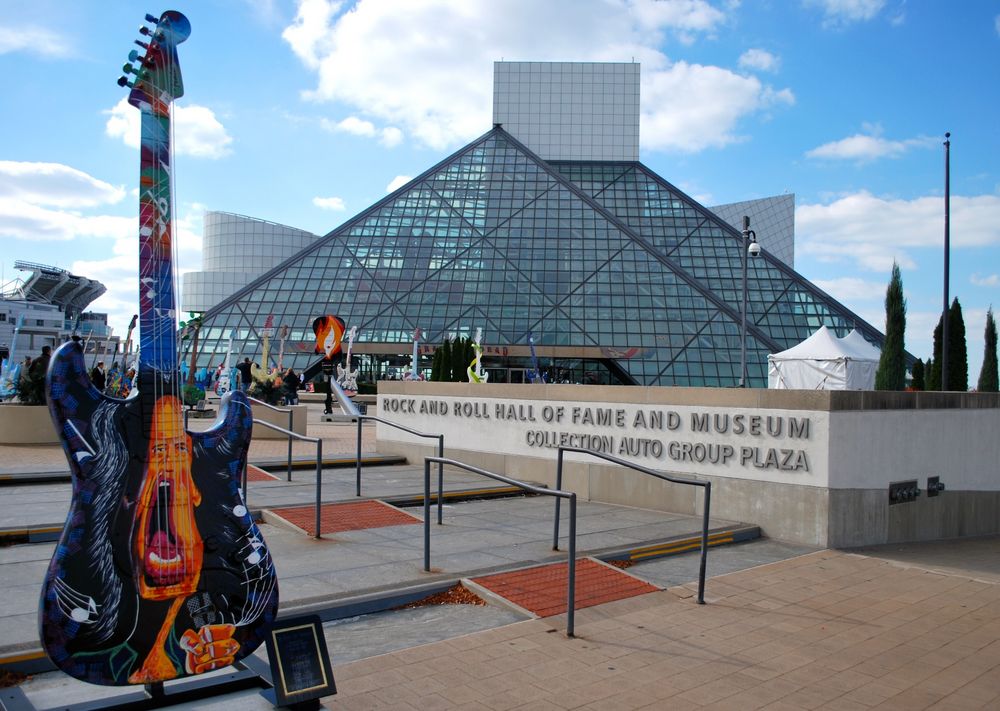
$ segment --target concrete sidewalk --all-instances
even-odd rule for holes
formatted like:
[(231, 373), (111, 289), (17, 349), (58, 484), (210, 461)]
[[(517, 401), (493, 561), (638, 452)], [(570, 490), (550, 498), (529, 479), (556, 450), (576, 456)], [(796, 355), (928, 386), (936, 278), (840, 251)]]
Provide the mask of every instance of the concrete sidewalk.
[(339, 693), (325, 702), (330, 709), (442, 709), (586, 709), (605, 711), (616, 709), (714, 709), (786, 711), (805, 709), (958, 709), (1000, 709), (1000, 537), (953, 542), (879, 548), (863, 554), (828, 550), (710, 579), (706, 606), (695, 605), (690, 585), (579, 611), (576, 640), (563, 637), (564, 619), (534, 620), (350, 663), (335, 669)]

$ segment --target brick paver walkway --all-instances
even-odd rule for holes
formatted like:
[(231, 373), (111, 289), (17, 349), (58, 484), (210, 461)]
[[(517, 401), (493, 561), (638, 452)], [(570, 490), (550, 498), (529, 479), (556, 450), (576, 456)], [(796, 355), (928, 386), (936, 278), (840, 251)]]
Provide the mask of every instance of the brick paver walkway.
[(978, 579), (849, 553), (825, 551), (708, 580), (706, 605), (698, 606), (687, 586), (589, 608), (577, 615), (577, 639), (565, 638), (563, 618), (534, 620), (335, 667), (339, 695), (326, 701), (331, 709), (585, 709), (606, 711), (614, 709), (714, 709), (788, 711), (807, 709), (1000, 709), (1000, 580)]
[[(557, 563), (477, 578), (472, 581), (512, 602), (516, 605), (541, 617), (548, 617), (565, 613), (567, 608), (567, 589), (568, 563)], [(656, 587), (604, 564), (590, 559), (578, 559), (576, 566), (576, 585), (574, 593), (575, 608), (579, 609), (657, 591)]]
[[(320, 517), (322, 534), (421, 523), (422, 520), (383, 502), (374, 500), (368, 501), (325, 504), (321, 506)], [(277, 515), (301, 529), (315, 536), (315, 506), (300, 506), (271, 509), (271, 513)]]

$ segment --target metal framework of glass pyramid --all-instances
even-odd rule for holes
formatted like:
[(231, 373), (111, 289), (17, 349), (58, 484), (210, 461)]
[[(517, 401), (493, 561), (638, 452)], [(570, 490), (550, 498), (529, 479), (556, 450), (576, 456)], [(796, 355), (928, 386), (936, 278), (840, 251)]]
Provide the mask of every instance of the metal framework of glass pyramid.
[[(640, 163), (545, 162), (498, 126), (245, 287), (204, 314), (198, 365), (211, 367), (223, 361), (231, 332), (245, 357), (259, 357), (265, 322), (290, 327), (283, 363), (300, 371), (315, 360), (311, 323), (316, 316), (332, 313), (359, 329), (357, 342), (368, 352), (405, 352), (418, 326), (428, 344), (483, 328), (484, 343), (504, 347), (507, 357), (527, 356), (528, 333), (549, 357), (601, 363), (620, 381), (645, 385), (734, 386), (739, 382), (743, 243), (742, 234)], [(842, 336), (855, 327), (871, 342), (881, 346), (883, 334), (771, 255), (748, 259), (747, 359), (750, 386), (767, 387), (766, 354), (788, 349), (824, 324)]]

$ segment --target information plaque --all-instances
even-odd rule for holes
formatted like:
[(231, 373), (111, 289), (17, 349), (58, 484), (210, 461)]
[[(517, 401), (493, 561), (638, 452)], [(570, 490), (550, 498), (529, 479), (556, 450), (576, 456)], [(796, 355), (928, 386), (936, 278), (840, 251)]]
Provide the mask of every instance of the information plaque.
[(268, 654), (274, 685), (275, 705), (295, 708), (319, 708), (319, 698), (337, 693), (321, 621), (317, 615), (280, 620), (272, 629), (266, 640)]

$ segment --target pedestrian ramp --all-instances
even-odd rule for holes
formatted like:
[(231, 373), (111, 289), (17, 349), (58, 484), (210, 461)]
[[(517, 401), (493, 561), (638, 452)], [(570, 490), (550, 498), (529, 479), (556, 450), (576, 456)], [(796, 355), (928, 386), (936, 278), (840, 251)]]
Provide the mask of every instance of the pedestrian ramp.
[[(514, 607), (517, 611), (536, 617), (548, 617), (565, 613), (567, 609), (568, 563), (562, 562), (510, 571), (466, 580), (465, 584), (481, 596), (498, 604)], [(577, 609), (584, 608), (658, 591), (659, 588), (597, 559), (584, 558), (577, 561), (574, 601)]]
[[(366, 500), (355, 502), (324, 503), (320, 508), (320, 535), (342, 532), (412, 524), (421, 524), (422, 520), (396, 507), (379, 500)], [(265, 522), (281, 526), (289, 527), (311, 536), (316, 536), (316, 509), (314, 505), (265, 509), (262, 516)]]

